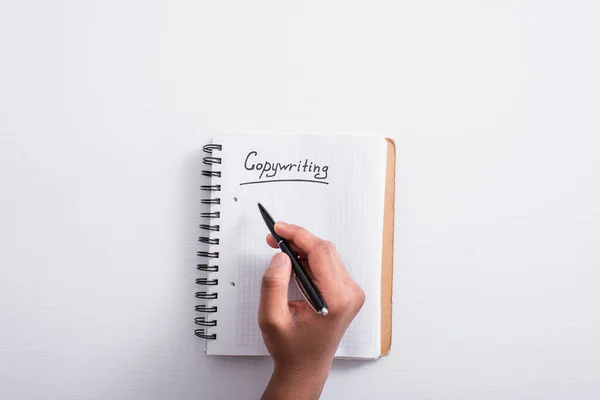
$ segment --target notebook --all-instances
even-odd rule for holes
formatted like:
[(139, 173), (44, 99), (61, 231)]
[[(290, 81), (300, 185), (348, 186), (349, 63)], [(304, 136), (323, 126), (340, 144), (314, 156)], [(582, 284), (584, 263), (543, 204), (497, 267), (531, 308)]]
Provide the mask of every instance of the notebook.
[[(365, 303), (345, 334), (336, 353), (336, 357), (364, 359), (375, 359), (390, 352), (391, 344), (391, 308), (393, 249), (393, 222), (395, 149), (392, 140), (376, 135), (249, 135), (226, 134), (214, 138), (204, 148), (201, 194), (202, 216), (197, 284), (201, 286), (195, 297), (199, 298), (196, 335), (206, 340), (205, 349), (208, 355), (267, 355), (257, 320), (262, 275), (275, 251), (264, 242), (268, 231), (257, 208), (258, 200), (266, 207), (275, 219), (300, 225), (335, 245), (349, 273), (365, 292)], [(289, 294), (290, 299), (303, 299), (292, 279)]]

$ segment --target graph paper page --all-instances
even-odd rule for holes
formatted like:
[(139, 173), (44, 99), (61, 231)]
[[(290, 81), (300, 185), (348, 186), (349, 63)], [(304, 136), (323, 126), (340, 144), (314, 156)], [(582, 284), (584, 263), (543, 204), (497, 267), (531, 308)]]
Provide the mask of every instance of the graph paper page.
[[(211, 233), (211, 237), (219, 238), (219, 245), (211, 246), (211, 251), (219, 251), (219, 258), (210, 262), (219, 265), (219, 271), (210, 274), (210, 279), (218, 279), (218, 285), (209, 289), (218, 293), (218, 298), (208, 302), (209, 306), (217, 306), (218, 311), (209, 317), (217, 320), (217, 326), (208, 328), (208, 332), (217, 334), (217, 339), (207, 341), (207, 353), (225, 355), (267, 355), (257, 320), (262, 275), (275, 251), (264, 242), (268, 231), (257, 207), (257, 201), (261, 202), (275, 219), (303, 226), (317, 236), (333, 242), (351, 276), (363, 289), (366, 295), (365, 304), (343, 337), (336, 357), (375, 358), (380, 354), (380, 303), (382, 236), (386, 154), (385, 139), (374, 135), (347, 136), (225, 135), (212, 140), (222, 145), (222, 150), (213, 154), (223, 160), (212, 169), (221, 171), (221, 177), (212, 179), (212, 185), (221, 184), (221, 191), (212, 195), (221, 198), (221, 204), (212, 206), (211, 211), (220, 211), (220, 231)], [(299, 293), (292, 280), (290, 284), (290, 298), (299, 299)]]

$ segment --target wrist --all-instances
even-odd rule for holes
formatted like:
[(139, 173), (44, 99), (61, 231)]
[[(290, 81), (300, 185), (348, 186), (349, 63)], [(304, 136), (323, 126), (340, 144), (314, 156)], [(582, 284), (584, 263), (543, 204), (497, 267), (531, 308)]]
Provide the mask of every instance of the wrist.
[(273, 376), (278, 382), (292, 384), (299, 382), (305, 382), (308, 380), (314, 381), (325, 380), (329, 374), (332, 362), (332, 360), (319, 360), (312, 362), (305, 362), (301, 365), (295, 363), (291, 364), (281, 364), (275, 363), (274, 367)]
[(330, 370), (331, 362), (319, 362), (311, 365), (307, 365), (300, 367), (296, 366), (278, 365), (275, 366), (271, 379), (265, 392), (263, 398), (270, 400), (295, 398), (293, 399), (311, 400), (318, 399), (322, 391)]

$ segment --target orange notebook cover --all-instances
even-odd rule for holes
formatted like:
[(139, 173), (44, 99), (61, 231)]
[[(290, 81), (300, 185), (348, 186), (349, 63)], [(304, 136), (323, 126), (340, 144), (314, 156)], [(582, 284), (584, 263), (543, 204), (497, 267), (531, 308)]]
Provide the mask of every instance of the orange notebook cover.
[(387, 143), (387, 157), (386, 176), (385, 197), (384, 216), (383, 237), (382, 260), (381, 310), (381, 355), (385, 356), (389, 354), (391, 349), (392, 333), (392, 304), (393, 282), (394, 231), (395, 182), (395, 167), (396, 155), (394, 142), (390, 139), (386, 139)]

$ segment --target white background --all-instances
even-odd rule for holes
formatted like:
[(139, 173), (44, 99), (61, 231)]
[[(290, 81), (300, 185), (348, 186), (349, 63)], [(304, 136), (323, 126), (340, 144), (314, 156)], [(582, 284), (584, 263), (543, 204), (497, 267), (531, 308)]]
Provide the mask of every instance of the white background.
[(398, 147), (396, 256), (392, 355), (374, 362), (335, 362), (323, 399), (591, 399), (600, 397), (600, 150), (599, 5), (592, 1), (274, 1), (54, 1), (0, 0), (0, 398), (5, 399), (252, 399), (260, 396), (272, 369), (267, 358), (213, 358), (205, 356), (193, 330), (200, 148), (211, 134), (222, 132), (378, 132), (395, 138)]

